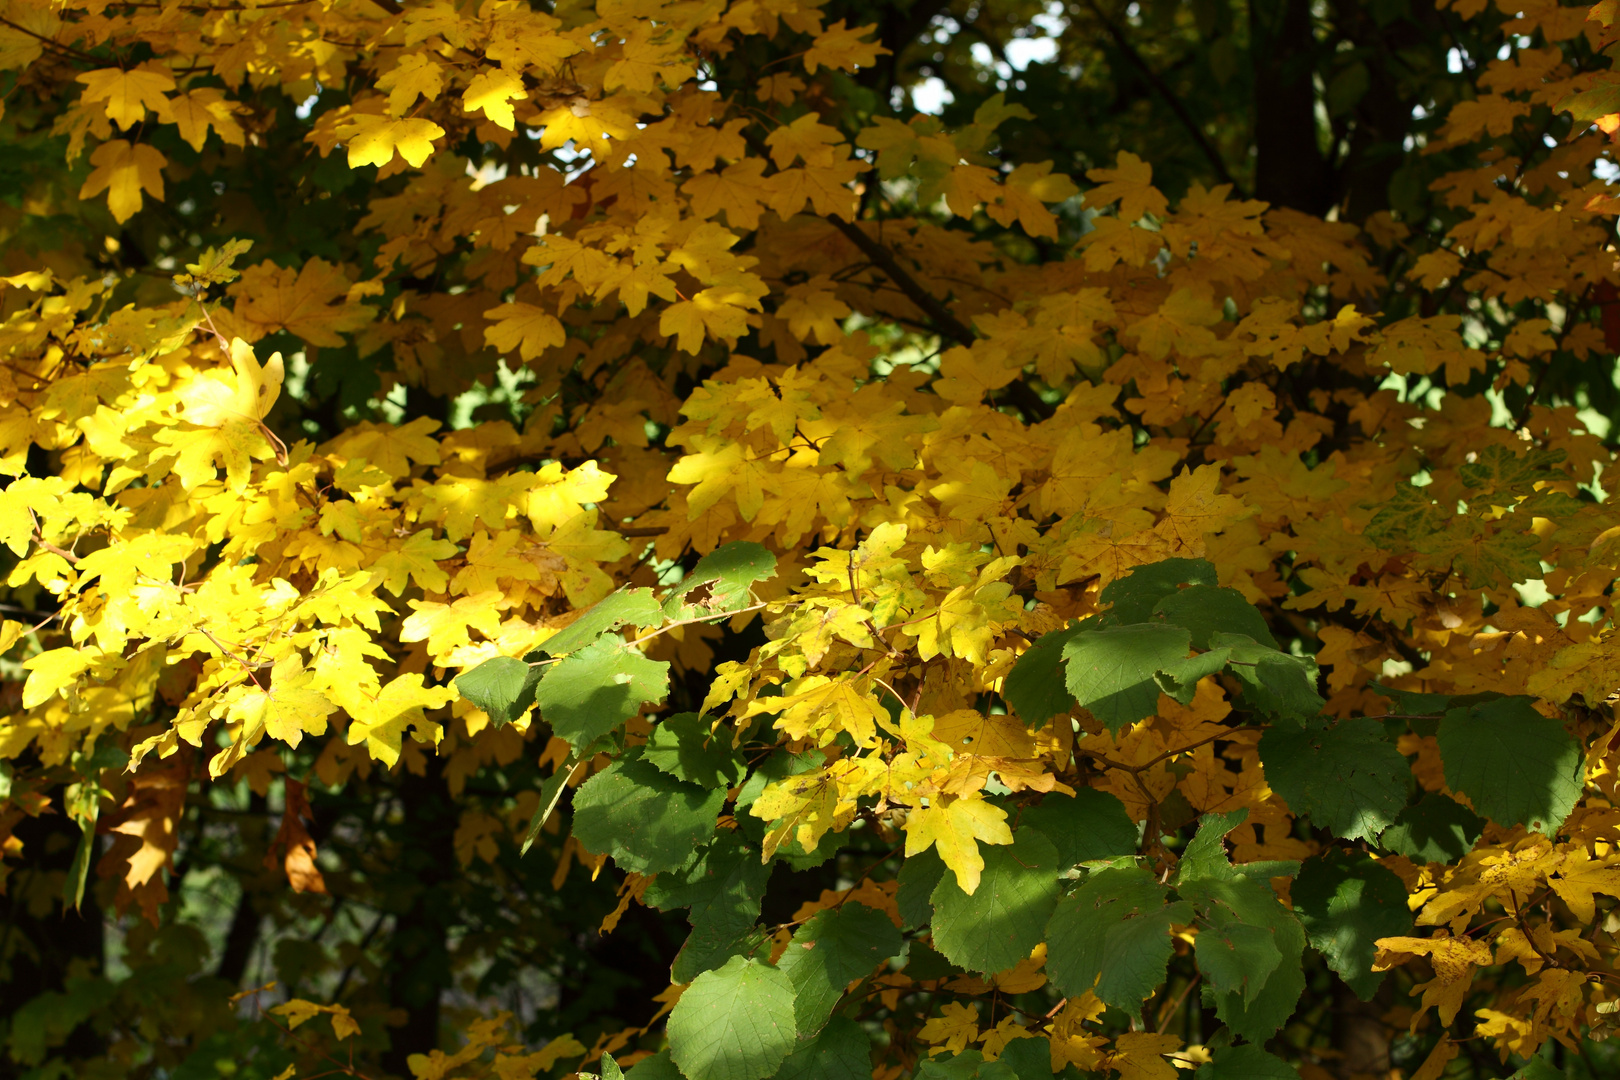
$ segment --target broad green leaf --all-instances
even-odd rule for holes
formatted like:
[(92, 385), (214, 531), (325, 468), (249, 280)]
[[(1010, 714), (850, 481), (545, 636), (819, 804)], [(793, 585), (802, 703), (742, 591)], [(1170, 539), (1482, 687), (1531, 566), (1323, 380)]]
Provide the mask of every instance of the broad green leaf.
[(976, 1080), (984, 1063), (982, 1052), (974, 1050), (967, 1050), (954, 1055), (927, 1058), (921, 1062), (915, 1075), (916, 1080)]
[(625, 1080), (684, 1080), (682, 1074), (671, 1059), (669, 1049), (664, 1049), (649, 1057), (643, 1059), (624, 1074)]
[(1053, 984), (1071, 998), (1093, 989), (1100, 1001), (1140, 1018), (1142, 1002), (1163, 982), (1173, 946), (1169, 933), (1172, 924), (1188, 924), (1192, 919), (1192, 906), (1184, 902), (1166, 903), (1167, 890), (1144, 868), (1106, 868), (1091, 872), (1079, 889), (1060, 899), (1046, 929), (1048, 942), (1047, 973)]
[(646, 889), (642, 901), (661, 910), (689, 907), (688, 919), (693, 929), (674, 960), (672, 979), (687, 984), (699, 973), (724, 963), (730, 956), (747, 950), (756, 940), (755, 926), (771, 867), (760, 860), (758, 847), (749, 845), (737, 833), (722, 833), (693, 865), (655, 876)]
[(1195, 879), (1177, 890), (1183, 898), (1193, 903), (1201, 921), (1195, 952), (1199, 969), (1205, 974), (1209, 986), (1220, 999), (1236, 999), (1246, 1006), (1253, 1005), (1283, 962), (1286, 940), (1280, 940), (1279, 923), (1294, 921), (1267, 884), (1236, 874), (1229, 878), (1207, 877)]
[(1412, 772), (1405, 758), (1386, 738), (1382, 726), (1369, 718), (1355, 718), (1333, 721), (1313, 717), (1303, 730), (1275, 725), (1261, 739), (1259, 750), (1267, 781), (1297, 815), (1308, 816), (1312, 823), (1344, 838), (1374, 841), (1399, 815), (1406, 802)]
[(797, 1045), (793, 1005), (794, 988), (787, 974), (759, 960), (733, 957), (725, 966), (698, 976), (685, 990), (669, 1017), (667, 1027), (671, 1058), (689, 1080), (762, 1080), (773, 1075)]
[(1193, 840), (1189, 842), (1178, 863), (1175, 881), (1178, 887), (1183, 883), (1205, 877), (1230, 878), (1236, 873), (1224, 849), (1224, 837), (1248, 818), (1248, 808), (1240, 808), (1234, 811), (1203, 814)]
[(1049, 1080), (1052, 1076), (1050, 1042), (1048, 1038), (1038, 1036), (1013, 1040), (1006, 1045), (996, 1063), (1009, 1071), (1010, 1080)]
[(1394, 873), (1369, 858), (1330, 848), (1322, 857), (1306, 860), (1291, 889), (1291, 898), (1312, 947), (1325, 955), (1329, 965), (1362, 1000), (1369, 1000), (1385, 976), (1371, 970), (1378, 938), (1409, 935), (1413, 924), (1404, 885)]
[(1216, 586), (1219, 577), (1214, 566), (1205, 559), (1189, 559), (1177, 557), (1134, 568), (1129, 574), (1112, 582), (1103, 589), (1098, 599), (1111, 606), (1106, 618), (1113, 624), (1147, 623), (1154, 609), (1160, 601), (1174, 594), (1184, 585)]
[(1538, 714), (1528, 697), (1507, 697), (1448, 709), (1439, 726), (1438, 739), (1447, 787), (1467, 795), (1477, 811), (1503, 827), (1521, 824), (1551, 837), (1578, 801), (1585, 780), (1581, 749), (1561, 723)]
[(1021, 828), (1033, 828), (1045, 835), (1057, 849), (1061, 866), (1067, 868), (1088, 861), (1135, 854), (1139, 844), (1139, 830), (1118, 798), (1103, 791), (1081, 787), (1071, 796), (1054, 793), (1045, 795), (1039, 805), (1024, 810), (1019, 820)]
[(664, 719), (653, 728), (644, 749), (644, 759), (667, 774), (703, 787), (731, 787), (741, 779), (744, 763), (741, 755), (731, 746), (731, 732), (726, 728), (711, 733), (709, 722), (697, 713), (679, 713)]
[(1452, 699), (1452, 695), (1432, 694), (1400, 690), (1388, 687), (1372, 682), (1367, 688), (1394, 701), (1393, 712), (1408, 715), (1422, 715), (1433, 716), (1437, 719), (1447, 710)]
[(1227, 1046), (1215, 1051), (1211, 1060), (1200, 1066), (1193, 1076), (1193, 1080), (1299, 1080), (1299, 1073), (1291, 1066), (1255, 1045)]
[(516, 658), (500, 656), (487, 660), (456, 678), (454, 684), (461, 695), (489, 715), (492, 723), (498, 728), (519, 718), (534, 703), (534, 692), (542, 673), (541, 669)]
[(579, 764), (580, 755), (571, 755), (541, 785), (537, 807), (527, 829), (519, 854), (525, 856), (536, 840), (545, 823), (559, 802), (568, 780)]
[(801, 1039), (814, 1035), (826, 1022), (851, 981), (871, 973), (874, 968), (902, 950), (901, 935), (886, 914), (857, 903), (847, 903), (839, 908), (819, 912), (796, 930), (777, 966), (787, 973), (795, 988), (795, 1023)]
[(1268, 884), (1239, 876), (1224, 880), (1203, 877), (1177, 890), (1209, 914), (1217, 904), (1243, 923), (1269, 931), (1281, 959), (1258, 988), (1250, 986), (1241, 992), (1212, 987), (1217, 1016), (1242, 1038), (1259, 1043), (1271, 1037), (1291, 1016), (1305, 987), (1303, 956), (1306, 939), (1301, 922), (1276, 899)]
[(1525, 1065), (1510, 1076), (1507, 1080), (1566, 1080), (1569, 1074), (1554, 1065), (1543, 1057), (1537, 1056), (1529, 1059)]
[(600, 1074), (601, 1080), (624, 1080), (624, 1074), (614, 1058), (608, 1054), (604, 1054), (601, 1058), (599, 1064), (601, 1070)]
[(1198, 682), (1207, 675), (1215, 674), (1226, 667), (1231, 657), (1230, 649), (1221, 648), (1186, 657), (1165, 665), (1155, 676), (1159, 690), (1184, 705), (1190, 704), (1196, 695)]
[[(1196, 964), (1205, 976), (1209, 987), (1217, 994), (1237, 994), (1247, 1004), (1254, 1001), (1270, 976), (1282, 962), (1282, 954), (1275, 941), (1275, 932), (1268, 927), (1252, 925), (1237, 919), (1204, 912), (1207, 923), (1199, 931), (1195, 945)], [(1215, 883), (1220, 887), (1236, 886), (1238, 882)]]
[(1056, 847), (1042, 834), (1032, 829), (1018, 829), (1012, 845), (981, 845), (984, 866), (978, 888), (970, 896), (961, 889), (954, 874), (943, 877), (933, 891), (933, 945), (955, 964), (990, 975), (1023, 961), (1040, 941), (1059, 892), (1057, 876), (1062, 868)]
[(649, 588), (631, 588), (614, 592), (593, 606), (571, 624), (539, 645), (537, 650), (554, 657), (573, 653), (597, 641), (600, 635), (628, 625), (641, 627), (662, 624), (664, 617), (663, 609)]
[(929, 848), (905, 859), (897, 876), (898, 884), (896, 903), (905, 927), (916, 927), (928, 924), (932, 917), (932, 894), (948, 870), (933, 848)]
[(1270, 648), (1277, 649), (1277, 644), (1259, 611), (1236, 589), (1198, 584), (1168, 594), (1153, 607), (1155, 619), (1191, 631), (1193, 648), (1201, 650), (1209, 649), (1211, 635), (1219, 631), (1244, 635)]
[(835, 1017), (827, 1023), (812, 1040), (802, 1043), (783, 1063), (774, 1076), (774, 1080), (870, 1080), (872, 1073), (870, 1037), (859, 1023), (844, 1017)]
[(579, 751), (638, 713), (643, 703), (661, 701), (667, 693), (669, 663), (652, 660), (616, 641), (603, 639), (585, 647), (549, 667), (536, 688), (534, 696), (542, 717), (556, 734)]
[[(1489, 445), (1471, 455), (1470, 460), (1458, 466), (1457, 474), (1464, 487), (1483, 494), (1529, 495), (1534, 491), (1536, 483), (1552, 479), (1564, 479), (1565, 475), (1554, 467), (1566, 460), (1567, 454), (1563, 449), (1547, 450), (1532, 448), (1516, 451), (1500, 445)], [(1471, 494), (1466, 497), (1471, 501), (1478, 496)]]
[(1457, 863), (1471, 850), (1483, 832), (1485, 820), (1454, 799), (1438, 792), (1427, 793), (1416, 803), (1404, 809), (1391, 826), (1382, 833), (1379, 842), (1383, 848), (1422, 863)]
[(747, 541), (737, 541), (720, 546), (701, 558), (666, 601), (662, 609), (669, 618), (677, 620), (724, 614), (748, 606), (751, 597), (750, 586), (776, 574), (777, 557), (762, 545)]
[[(1269, 931), (1281, 960), (1256, 988), (1252, 969), (1246, 971), (1242, 990), (1211, 986), (1210, 997), (1220, 1018), (1241, 1037), (1256, 1042), (1270, 1037), (1292, 1014), (1305, 985), (1302, 959), (1306, 935), (1298, 919), (1278, 901), (1267, 880), (1297, 870), (1297, 863), (1230, 864), (1222, 844), (1226, 834), (1247, 818), (1246, 809), (1224, 814), (1207, 814), (1179, 864), (1176, 881), (1178, 894), (1195, 904), (1201, 916), (1212, 923), (1230, 919)], [(1216, 963), (1231, 959), (1211, 951)], [(1232, 974), (1232, 968), (1225, 968), (1222, 976)]]
[(622, 869), (642, 873), (658, 873), (674, 870), (691, 861), (698, 847), (712, 836), (726, 794), (723, 790), (703, 789), (667, 776), (630, 752), (584, 783), (573, 796), (573, 835), (591, 852), (609, 854)]
[(1076, 702), (1066, 686), (1063, 668), (1063, 648), (1082, 629), (1084, 624), (1075, 624), (1064, 629), (1056, 630), (1041, 636), (1020, 656), (1003, 681), (1002, 697), (1021, 720), (1032, 729), (1042, 726), (1055, 715), (1066, 713)]
[(1073, 636), (1063, 648), (1066, 670), (1066, 685), (1080, 706), (1088, 709), (1113, 732), (1155, 714), (1160, 688), (1155, 676), (1159, 670), (1184, 660), (1189, 648), (1190, 636), (1187, 630), (1162, 625), (1142, 624), (1095, 629), (1089, 628)]
[(1297, 657), (1263, 645), (1246, 635), (1216, 632), (1211, 635), (1212, 648), (1229, 648), (1232, 671), (1243, 681), (1243, 698), (1270, 717), (1300, 723), (1321, 711), (1325, 701), (1317, 691), (1317, 668), (1313, 658)]

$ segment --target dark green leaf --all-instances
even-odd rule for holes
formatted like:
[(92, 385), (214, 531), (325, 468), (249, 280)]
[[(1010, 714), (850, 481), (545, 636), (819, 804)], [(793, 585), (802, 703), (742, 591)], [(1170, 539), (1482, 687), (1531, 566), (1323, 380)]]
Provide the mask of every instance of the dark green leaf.
[(749, 950), (756, 942), (755, 926), (771, 867), (761, 862), (759, 849), (744, 842), (737, 833), (722, 833), (692, 866), (657, 875), (648, 886), (643, 901), (661, 910), (690, 906), (689, 921), (693, 929), (674, 961), (672, 976), (676, 982), (689, 983), (700, 972), (724, 963), (730, 956)]
[(1332, 722), (1313, 717), (1302, 730), (1275, 725), (1263, 735), (1259, 747), (1267, 781), (1297, 815), (1308, 816), (1312, 822), (1343, 838), (1375, 841), (1400, 813), (1406, 802), (1411, 773), (1405, 757), (1386, 739), (1381, 724), (1363, 717)]
[(1146, 869), (1133, 867), (1094, 870), (1078, 890), (1060, 899), (1047, 927), (1048, 952), (1047, 973), (1055, 987), (1072, 998), (1094, 988), (1098, 999), (1140, 1018), (1141, 1003), (1162, 984), (1173, 947), (1169, 932), (1171, 925), (1191, 922), (1192, 906), (1183, 902), (1166, 904), (1167, 891)]
[(593, 643), (603, 634), (628, 625), (643, 627), (661, 624), (664, 619), (663, 610), (649, 587), (618, 590), (593, 606), (571, 624), (539, 645), (537, 650), (553, 657), (573, 653)]
[(732, 747), (730, 731), (723, 729), (711, 733), (709, 721), (695, 713), (679, 713), (667, 718), (654, 727), (644, 748), (644, 758), (663, 772), (702, 787), (731, 787), (741, 779), (744, 763), (741, 755)]
[(1371, 970), (1378, 938), (1410, 934), (1413, 922), (1404, 885), (1394, 873), (1369, 858), (1330, 848), (1322, 857), (1306, 860), (1290, 891), (1294, 907), (1304, 926), (1310, 945), (1325, 956), (1329, 965), (1363, 1000), (1370, 1000), (1384, 976)]
[(845, 1017), (835, 1017), (813, 1039), (800, 1045), (783, 1063), (774, 1076), (776, 1080), (870, 1080), (872, 1073), (870, 1037), (858, 1023)]
[(685, 1080), (671, 1059), (669, 1050), (665, 1049), (647, 1058), (643, 1059), (624, 1074), (626, 1080)]
[(1248, 818), (1248, 808), (1240, 808), (1231, 812), (1205, 814), (1201, 819), (1197, 832), (1184, 851), (1178, 864), (1175, 882), (1179, 887), (1181, 883), (1206, 877), (1223, 879), (1232, 877), (1236, 873), (1225, 852), (1224, 837)]
[(533, 704), (535, 689), (541, 675), (541, 669), (512, 657), (500, 656), (487, 660), (456, 678), (454, 684), (463, 697), (485, 712), (497, 729), (516, 720)]
[(1067, 712), (1076, 702), (1066, 687), (1063, 669), (1063, 648), (1082, 628), (1083, 624), (1075, 625), (1042, 635), (1020, 656), (1003, 681), (1002, 696), (1014, 713), (1029, 727), (1036, 728), (1045, 724), (1052, 716)]
[(1551, 837), (1574, 807), (1582, 791), (1584, 772), (1581, 748), (1558, 721), (1539, 715), (1528, 697), (1509, 697), (1448, 709), (1439, 727), (1438, 740), (1447, 786), (1468, 796), (1477, 811), (1506, 828), (1520, 823)]
[(614, 640), (600, 640), (574, 653), (548, 668), (535, 690), (536, 705), (554, 733), (579, 751), (638, 713), (643, 703), (661, 701), (667, 693), (669, 663), (652, 660)]
[(669, 1017), (667, 1028), (672, 1059), (689, 1080), (760, 1080), (772, 1076), (796, 1046), (793, 1006), (794, 987), (785, 973), (761, 961), (734, 956), (724, 967), (701, 974), (684, 992)]
[(1209, 649), (1211, 635), (1219, 631), (1244, 635), (1270, 648), (1277, 649), (1277, 644), (1259, 611), (1236, 589), (1200, 584), (1190, 586), (1167, 595), (1154, 606), (1153, 614), (1167, 624), (1184, 628), (1191, 632), (1193, 648), (1202, 650)]
[(658, 873), (674, 870), (691, 861), (698, 846), (710, 839), (725, 799), (725, 791), (701, 788), (671, 778), (629, 753), (581, 785), (573, 799), (573, 835), (590, 851), (609, 854), (622, 869), (643, 873)]
[(1006, 1045), (997, 1062), (1008, 1069), (1013, 1080), (1052, 1080), (1050, 1041), (1044, 1037), (1031, 1037), (1012, 1040)]
[(1381, 847), (1421, 863), (1457, 863), (1471, 850), (1483, 831), (1485, 820), (1455, 800), (1442, 793), (1427, 793), (1415, 804), (1406, 808), (1380, 838)]
[(762, 545), (747, 541), (737, 541), (720, 546), (701, 558), (663, 605), (663, 611), (671, 619), (688, 619), (723, 614), (748, 606), (751, 598), (750, 585), (775, 575), (777, 563), (775, 555)]
[(1408, 483), (1401, 483), (1379, 506), (1378, 510), (1363, 530), (1364, 537), (1390, 550), (1411, 546), (1442, 527), (1440, 512), (1427, 488), (1421, 488)]
[[(1207, 924), (1200, 929), (1195, 944), (1196, 963), (1215, 994), (1236, 994), (1247, 1004), (1254, 1001), (1270, 976), (1282, 962), (1282, 954), (1275, 941), (1275, 932), (1268, 927), (1251, 925), (1234, 918), (1205, 913)], [(1240, 885), (1239, 881), (1213, 883), (1221, 888)]]
[[(1564, 450), (1546, 450), (1527, 448), (1518, 452), (1501, 445), (1489, 445), (1471, 455), (1473, 459), (1458, 466), (1458, 476), (1464, 486), (1482, 495), (1489, 494), (1527, 495), (1533, 493), (1535, 483), (1555, 478), (1565, 480), (1564, 474), (1554, 468), (1568, 457)], [(1467, 498), (1472, 502), (1476, 495), (1470, 494)]]
[(1222, 648), (1183, 658), (1168, 664), (1158, 672), (1155, 678), (1161, 691), (1183, 705), (1190, 704), (1196, 695), (1197, 685), (1202, 678), (1215, 673), (1226, 667), (1231, 657), (1231, 650)]
[(932, 917), (932, 894), (946, 872), (946, 866), (931, 846), (921, 853), (905, 858), (898, 875), (897, 906), (906, 927), (916, 927), (928, 924)]
[(1071, 797), (1055, 793), (1046, 795), (1038, 806), (1024, 810), (1019, 820), (1021, 827), (1034, 828), (1051, 840), (1058, 852), (1060, 865), (1066, 868), (1088, 861), (1135, 854), (1139, 843), (1139, 830), (1118, 798), (1103, 791), (1081, 787)]
[(1088, 709), (1113, 732), (1155, 714), (1160, 690), (1155, 673), (1186, 658), (1191, 635), (1185, 630), (1164, 625), (1143, 624), (1083, 630), (1072, 637), (1062, 650), (1066, 665), (1066, 685), (1080, 706)]
[(1102, 590), (1099, 600), (1112, 606), (1107, 617), (1112, 624), (1147, 623), (1159, 601), (1174, 594), (1184, 585), (1216, 586), (1218, 578), (1215, 567), (1205, 559), (1171, 558), (1135, 568), (1127, 575), (1112, 582)]
[[(1217, 1016), (1239, 1036), (1249, 1041), (1264, 1042), (1291, 1017), (1305, 985), (1302, 960), (1306, 939), (1304, 929), (1293, 913), (1282, 905), (1268, 884), (1242, 875), (1243, 867), (1235, 867), (1231, 877), (1202, 876), (1178, 886), (1178, 892), (1196, 906), (1201, 916), (1213, 925), (1228, 926), (1235, 922), (1267, 932), (1280, 960), (1262, 975), (1261, 965), (1225, 955), (1222, 949), (1212, 946), (1207, 955), (1218, 963), (1227, 963), (1222, 976), (1242, 975), (1242, 983), (1217, 983), (1212, 972), (1206, 971)], [(1234, 937), (1252, 945), (1253, 931), (1244, 931)], [(1201, 949), (1197, 952), (1201, 968), (1207, 953)], [(1230, 966), (1234, 961), (1241, 966), (1236, 971)]]
[(901, 935), (886, 914), (857, 903), (847, 903), (840, 908), (819, 912), (797, 929), (777, 965), (787, 973), (795, 988), (795, 1019), (800, 1038), (812, 1036), (825, 1023), (851, 981), (869, 974), (875, 967), (902, 950)]
[(1013, 845), (979, 845), (984, 864), (979, 886), (971, 896), (961, 890), (954, 874), (943, 877), (934, 890), (932, 927), (935, 947), (951, 961), (967, 969), (990, 974), (1009, 968), (1027, 958), (1042, 937), (1042, 931), (1056, 901), (1059, 889), (1057, 877), (1062, 868), (1056, 847), (1040, 832), (1022, 828), (1015, 832)]
[(1271, 718), (1300, 722), (1320, 712), (1324, 701), (1317, 691), (1317, 667), (1313, 658), (1295, 656), (1263, 645), (1245, 635), (1216, 632), (1211, 637), (1213, 647), (1231, 649), (1229, 660), (1233, 671), (1243, 683), (1243, 697)]
[(1299, 1075), (1294, 1068), (1255, 1045), (1236, 1045), (1216, 1050), (1211, 1061), (1204, 1063), (1194, 1074), (1194, 1080), (1299, 1080)]
[(979, 1075), (979, 1070), (983, 1062), (983, 1056), (979, 1051), (968, 1050), (954, 1055), (929, 1058), (922, 1061), (915, 1075), (916, 1080), (975, 1080)]
[(1545, 1058), (1538, 1056), (1529, 1059), (1525, 1065), (1510, 1076), (1507, 1080), (1566, 1080), (1569, 1074), (1555, 1066)]
[(1452, 699), (1451, 695), (1430, 694), (1399, 690), (1383, 686), (1374, 682), (1368, 684), (1368, 688), (1381, 695), (1392, 699), (1395, 703), (1393, 711), (1405, 715), (1429, 715), (1437, 718), (1446, 711)]

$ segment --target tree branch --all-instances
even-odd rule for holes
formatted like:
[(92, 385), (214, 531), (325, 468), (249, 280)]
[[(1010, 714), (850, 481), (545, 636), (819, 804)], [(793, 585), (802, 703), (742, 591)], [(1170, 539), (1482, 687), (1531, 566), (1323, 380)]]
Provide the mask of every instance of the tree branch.
[(1232, 176), (1219, 152), (1209, 140), (1195, 119), (1176, 95), (1133, 46), (1120, 27), (1103, 12), (1095, 0), (1086, 0), (1086, 5), (1095, 15), (1118, 47), (1165, 102), (1205, 155), (1222, 183), (1230, 184), (1239, 198), (1248, 198), (1247, 194)]

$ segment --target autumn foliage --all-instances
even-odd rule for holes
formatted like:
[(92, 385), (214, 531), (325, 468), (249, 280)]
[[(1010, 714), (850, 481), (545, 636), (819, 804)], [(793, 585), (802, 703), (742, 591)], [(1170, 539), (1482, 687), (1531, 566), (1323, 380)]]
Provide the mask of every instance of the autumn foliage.
[[(1614, 636), (1620, 521), (1610, 507), (1620, 337), (1614, 0), (1408, 3), (876, 4), (813, 0), (0, 0), (0, 890), (0, 1075), (32, 1078), (601, 1077), (677, 1080), (1119, 1077), (1123, 1080), (1614, 1076), (1620, 1007), (1620, 639)], [(1033, 63), (1007, 50), (1058, 19), (1052, 57)], [(950, 101), (921, 113), (908, 95), (935, 86)]]

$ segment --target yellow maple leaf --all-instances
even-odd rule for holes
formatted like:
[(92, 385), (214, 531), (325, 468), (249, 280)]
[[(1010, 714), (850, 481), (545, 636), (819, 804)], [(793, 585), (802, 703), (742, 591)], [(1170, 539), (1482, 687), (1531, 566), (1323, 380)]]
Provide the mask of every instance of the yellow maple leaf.
[(380, 77), (376, 83), (377, 88), (389, 92), (389, 114), (394, 117), (403, 117), (419, 96), (430, 102), (437, 99), (444, 86), (444, 67), (433, 56), (413, 52), (402, 56), (398, 64)]
[(208, 132), (211, 127), (227, 145), (239, 147), (246, 146), (246, 133), (234, 116), (241, 107), (225, 98), (223, 92), (217, 88), (203, 87), (178, 95), (170, 101), (170, 110), (181, 137), (197, 151), (201, 151), (206, 142)]
[(221, 372), (205, 372), (180, 391), (186, 421), (202, 427), (221, 427), (234, 423), (258, 424), (269, 412), (279, 396), (284, 379), (284, 364), (281, 352), (274, 353), (262, 366), (258, 363), (252, 346), (241, 338), (234, 338), (228, 350), (233, 374), (228, 376)]
[(397, 154), (412, 167), (420, 167), (433, 153), (433, 140), (445, 136), (445, 130), (437, 124), (423, 119), (396, 119), (381, 115), (354, 114), (342, 121), (336, 129), (337, 137), (347, 144), (349, 167), (355, 168), (365, 165), (386, 166)]
[(978, 888), (984, 864), (977, 847), (978, 841), (996, 845), (1011, 844), (1013, 840), (1003, 809), (976, 796), (956, 798), (943, 806), (933, 805), (913, 811), (907, 818), (905, 856), (910, 857), (933, 846), (941, 859), (954, 873), (960, 889), (971, 895)]
[(1127, 223), (1134, 222), (1147, 214), (1163, 216), (1168, 207), (1168, 201), (1164, 195), (1152, 187), (1152, 167), (1129, 151), (1120, 151), (1115, 169), (1100, 168), (1088, 170), (1087, 177), (1099, 184), (1087, 193), (1087, 203), (1099, 208), (1115, 201), (1119, 202), (1119, 219)]
[(1252, 515), (1254, 511), (1232, 496), (1217, 493), (1221, 480), (1221, 470), (1216, 465), (1202, 465), (1190, 471), (1184, 471), (1172, 480), (1163, 516), (1153, 531), (1178, 549), (1196, 557), (1203, 555), (1205, 534), (1219, 532), (1227, 526)]
[(1176, 1067), (1162, 1056), (1177, 1051), (1183, 1040), (1173, 1035), (1150, 1032), (1132, 1032), (1119, 1035), (1115, 1041), (1115, 1051), (1107, 1057), (1107, 1068), (1119, 1072), (1121, 1080), (1173, 1080), (1177, 1075)]
[(337, 707), (312, 686), (316, 674), (304, 670), (302, 657), (294, 652), (276, 662), (272, 670), (268, 690), (253, 690), (232, 704), (229, 716), (244, 724), (244, 733), (240, 742), (247, 744), (257, 741), (258, 735), (247, 733), (260, 731), (295, 748), (299, 745), (305, 733), (319, 737), (327, 732), (327, 717)]
[(820, 114), (813, 111), (801, 116), (791, 123), (777, 128), (766, 137), (765, 141), (770, 150), (772, 159), (779, 169), (785, 169), (799, 159), (812, 168), (831, 166), (835, 159), (832, 147), (843, 142), (843, 136), (838, 129), (820, 123)]
[(421, 673), (409, 673), (397, 677), (384, 686), (375, 699), (362, 699), (358, 709), (351, 707), (351, 720), (347, 734), (347, 745), (364, 745), (370, 756), (390, 769), (397, 763), (407, 729), (412, 731), (416, 740), (436, 744), (442, 735), (442, 726), (425, 718), (424, 709), (444, 707), (458, 695), (454, 687), (426, 687)]
[(121, 224), (140, 210), (143, 204), (142, 190), (161, 201), (165, 195), (162, 170), (168, 161), (158, 150), (143, 144), (132, 144), (123, 140), (107, 140), (92, 152), (90, 162), (95, 167), (80, 189), (79, 199), (91, 199), (105, 190), (108, 194), (108, 207), (115, 220)]
[(33, 708), (45, 702), (59, 692), (73, 688), (82, 674), (92, 666), (95, 658), (95, 651), (73, 647), (63, 647), (46, 651), (24, 662), (23, 667), (30, 673), (23, 688), (22, 703), (24, 708)]
[(507, 353), (517, 351), (524, 361), (532, 360), (548, 348), (561, 347), (566, 340), (563, 325), (556, 317), (541, 309), (526, 303), (514, 302), (504, 304), (484, 312), (483, 316), (495, 323), (484, 328), (485, 341), (500, 352)]
[(398, 597), (403, 590), (409, 578), (427, 593), (443, 592), (449, 580), (448, 574), (437, 565), (439, 561), (453, 557), (459, 550), (456, 545), (445, 539), (435, 539), (430, 529), (422, 529), (414, 533), (397, 547), (391, 548), (376, 559), (372, 567), (383, 587)]
[(468, 114), (482, 111), (491, 122), (508, 131), (514, 129), (514, 108), (511, 101), (526, 99), (527, 93), (523, 81), (517, 74), (504, 70), (480, 72), (470, 82), (462, 98), (463, 107)]
[(849, 29), (842, 18), (821, 32), (803, 56), (805, 71), (813, 75), (821, 65), (853, 72), (859, 67), (872, 67), (878, 56), (889, 54), (889, 50), (880, 45), (861, 40), (877, 30), (877, 23)]
[(227, 290), (236, 301), (235, 315), (260, 336), (284, 329), (317, 346), (340, 347), (347, 343), (341, 335), (358, 329), (371, 321), (374, 312), (353, 295), (350, 281), (339, 267), (315, 257), (296, 269), (278, 266), (269, 260), (243, 271), (242, 278)]
[(960, 1053), (971, 1043), (979, 1040), (978, 1013), (976, 1004), (970, 1003), (947, 1002), (941, 1006), (941, 1015), (927, 1021), (918, 1032), (918, 1038), (925, 1042), (936, 1044), (948, 1053)]
[(116, 68), (105, 68), (79, 74), (75, 80), (86, 85), (82, 100), (87, 102), (104, 101), (106, 116), (121, 128), (128, 130), (143, 120), (148, 108), (161, 116), (167, 114), (169, 103), (166, 93), (175, 89), (175, 81), (166, 71), (147, 68), (139, 68), (126, 71)]

